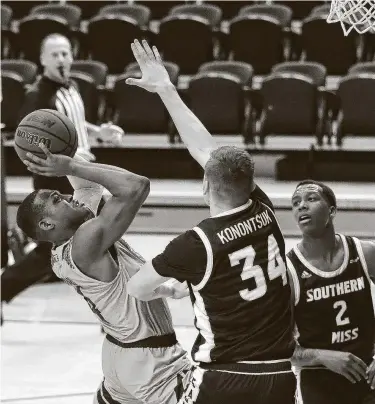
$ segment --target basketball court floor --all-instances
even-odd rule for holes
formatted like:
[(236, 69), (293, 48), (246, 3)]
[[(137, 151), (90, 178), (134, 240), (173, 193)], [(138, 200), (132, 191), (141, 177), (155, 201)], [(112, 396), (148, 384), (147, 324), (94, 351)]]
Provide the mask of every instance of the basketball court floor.
[[(33, 286), (13, 300), (10, 304), (3, 306), (4, 324), (1, 330), (1, 403), (18, 404), (91, 404), (93, 394), (101, 380), (101, 347), (103, 335), (95, 317), (84, 302), (73, 289), (62, 283)], [(169, 300), (178, 339), (185, 349), (189, 350), (194, 340), (196, 334), (193, 324), (193, 315), (189, 298), (181, 300)], [(148, 260), (161, 251), (174, 236), (170, 235), (154, 235), (130, 234), (125, 237), (128, 242)], [(287, 239), (287, 249), (291, 248), (298, 239)]]

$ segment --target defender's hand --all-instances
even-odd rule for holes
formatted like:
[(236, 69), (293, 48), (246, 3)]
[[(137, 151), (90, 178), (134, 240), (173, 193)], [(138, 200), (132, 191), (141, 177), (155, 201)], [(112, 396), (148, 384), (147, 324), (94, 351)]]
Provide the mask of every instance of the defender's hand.
[(134, 56), (140, 67), (142, 74), (141, 79), (127, 78), (126, 83), (130, 85), (136, 85), (150, 92), (157, 92), (162, 91), (168, 87), (173, 86), (171, 82), (167, 71), (163, 64), (160, 54), (154, 45), (151, 49), (147, 41), (143, 40), (141, 44), (137, 39), (131, 45)]
[(54, 176), (58, 177), (62, 176), (71, 175), (71, 167), (73, 159), (65, 155), (53, 154), (49, 151), (43, 143), (40, 143), (39, 146), (41, 150), (42, 150), (46, 157), (45, 159), (38, 157), (31, 153), (26, 154), (27, 159), (23, 161), (26, 166), (28, 170), (36, 174), (46, 176)]
[(323, 365), (330, 370), (343, 376), (347, 378), (350, 382), (355, 383), (362, 379), (366, 379), (366, 372), (367, 366), (361, 359), (356, 356), (352, 354), (347, 352), (333, 351), (323, 351), (320, 360)]
[(375, 388), (375, 358), (368, 367), (366, 372), (367, 376), (367, 381), (373, 391)]

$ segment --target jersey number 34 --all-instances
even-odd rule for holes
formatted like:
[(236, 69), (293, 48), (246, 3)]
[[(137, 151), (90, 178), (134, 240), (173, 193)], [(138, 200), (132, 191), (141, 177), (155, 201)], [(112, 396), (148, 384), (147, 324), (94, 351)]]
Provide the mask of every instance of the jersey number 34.
[[(242, 268), (241, 277), (243, 281), (253, 278), (256, 284), (255, 288), (251, 290), (247, 289), (242, 289), (239, 293), (242, 299), (250, 301), (260, 298), (266, 294), (267, 290), (267, 282), (264, 271), (260, 265), (254, 265), (254, 263), (256, 252), (251, 245), (229, 254), (229, 259), (232, 267), (238, 266), (242, 260), (245, 260)], [(285, 264), (280, 254), (280, 251), (274, 236), (270, 235), (268, 238), (268, 263), (267, 267), (268, 279), (271, 281), (279, 277), (282, 278), (283, 285), (287, 285), (287, 277)]]

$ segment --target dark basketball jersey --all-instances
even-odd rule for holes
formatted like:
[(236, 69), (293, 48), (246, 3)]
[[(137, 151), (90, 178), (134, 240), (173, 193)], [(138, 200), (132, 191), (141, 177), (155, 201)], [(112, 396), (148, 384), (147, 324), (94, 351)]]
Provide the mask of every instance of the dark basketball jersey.
[(298, 342), (304, 348), (324, 349), (351, 352), (369, 364), (373, 351), (375, 333), (374, 324), (374, 312), (371, 294), (371, 282), (367, 272), (367, 268), (360, 243), (357, 239), (340, 235), (344, 246), (345, 253), (344, 261), (340, 268), (331, 272), (325, 272), (313, 267), (302, 255), (297, 246), (288, 253), (288, 265), (294, 281), (296, 299), (295, 318)]
[(191, 287), (196, 326), (199, 333), (192, 351), (193, 359), (198, 362), (217, 362), (226, 363), (251, 360), (258, 361), (285, 359), (290, 358), (294, 349), (292, 316), (290, 300), (291, 290), (287, 280), (285, 261), (285, 243), (273, 211), (258, 198), (254, 198), (245, 205), (203, 221), (194, 229), (205, 246), (207, 254), (207, 263), (204, 277), (198, 285)]

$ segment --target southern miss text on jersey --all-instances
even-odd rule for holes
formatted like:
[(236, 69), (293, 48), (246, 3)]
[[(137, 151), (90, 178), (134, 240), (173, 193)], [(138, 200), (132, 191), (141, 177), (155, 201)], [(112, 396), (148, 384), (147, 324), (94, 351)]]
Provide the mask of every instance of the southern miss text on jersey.
[(368, 275), (366, 263), (362, 251), (360, 243), (357, 239), (340, 235), (344, 246), (344, 260), (341, 266), (337, 270), (330, 272), (321, 271), (307, 262), (297, 247), (288, 253), (288, 266), (294, 281), (296, 298), (295, 317), (298, 341), (303, 348), (310, 348), (334, 350), (351, 352), (368, 363), (372, 358), (375, 332), (374, 325), (374, 313), (371, 294), (371, 282)]
[(192, 351), (193, 358), (199, 362), (231, 362), (251, 360), (273, 360), (290, 358), (293, 352), (292, 321), (290, 302), (291, 291), (287, 279), (285, 263), (285, 244), (279, 227), (272, 210), (259, 199), (254, 198), (245, 205), (203, 221), (194, 229), (205, 246), (207, 254), (206, 272), (201, 282), (197, 285), (192, 286), (192, 297), (199, 334)]

